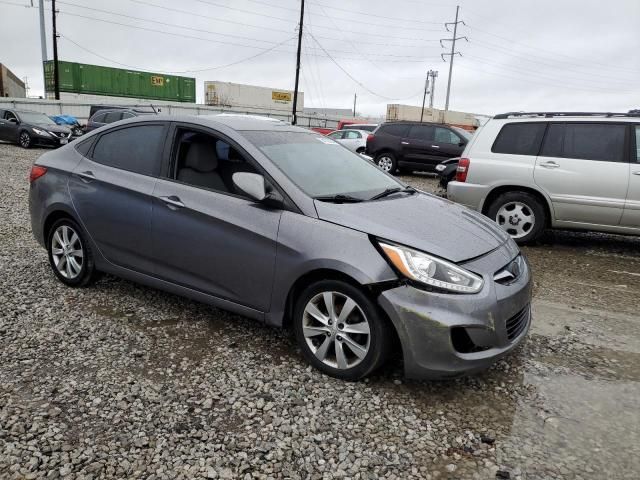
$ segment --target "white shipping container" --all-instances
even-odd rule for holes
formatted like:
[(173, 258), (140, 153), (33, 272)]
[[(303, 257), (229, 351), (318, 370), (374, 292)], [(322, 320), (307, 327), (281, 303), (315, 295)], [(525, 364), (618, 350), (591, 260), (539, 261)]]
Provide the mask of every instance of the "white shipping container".
[[(422, 121), (429, 122), (452, 124), (478, 127), (479, 122), (476, 118), (475, 114), (465, 112), (451, 111), (446, 112), (442, 110), (429, 108), (425, 107)], [(420, 121), (422, 109), (420, 106), (416, 106), (397, 104), (387, 104), (387, 121)]]
[[(233, 108), (241, 108), (262, 109), (270, 111), (284, 111), (291, 112), (293, 103), (294, 91), (272, 88), (218, 81), (204, 81), (204, 97), (206, 105)], [(304, 93), (299, 91), (296, 111), (302, 113), (304, 106)]]

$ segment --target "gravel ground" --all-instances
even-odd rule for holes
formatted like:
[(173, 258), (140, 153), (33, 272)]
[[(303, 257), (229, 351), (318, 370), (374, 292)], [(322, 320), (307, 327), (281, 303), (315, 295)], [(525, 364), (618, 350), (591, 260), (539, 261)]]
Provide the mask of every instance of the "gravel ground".
[[(554, 232), (538, 247), (525, 249), (535, 273), (534, 325), (528, 341), (514, 353), (482, 375), (445, 382), (409, 382), (402, 379), (401, 366), (393, 363), (366, 382), (346, 383), (323, 376), (306, 365), (288, 335), (244, 318), (108, 276), (89, 289), (67, 289), (54, 279), (43, 251), (31, 236), (27, 204), (29, 166), (44, 150), (24, 150), (0, 144), (0, 305), (0, 479), (62, 478), (71, 479), (116, 478), (174, 479), (179, 478), (389, 478), (636, 479), (640, 470), (640, 321), (636, 312), (640, 290), (640, 238)], [(402, 177), (419, 188), (435, 188), (435, 179), (426, 175)]]

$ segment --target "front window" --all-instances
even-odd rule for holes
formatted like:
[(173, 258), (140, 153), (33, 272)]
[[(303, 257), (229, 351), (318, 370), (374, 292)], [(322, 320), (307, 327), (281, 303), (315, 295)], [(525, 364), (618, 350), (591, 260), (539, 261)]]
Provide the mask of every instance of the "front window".
[(47, 125), (55, 125), (54, 121), (44, 114), (35, 112), (17, 112), (21, 122), (25, 123)]
[(244, 133), (245, 137), (258, 148), (286, 175), (301, 189), (311, 197), (320, 197), (340, 195), (346, 195), (365, 200), (387, 189), (404, 187), (401, 183), (384, 173), (369, 161), (346, 149), (340, 148), (339, 144), (325, 137), (311, 133), (297, 132), (252, 131)]

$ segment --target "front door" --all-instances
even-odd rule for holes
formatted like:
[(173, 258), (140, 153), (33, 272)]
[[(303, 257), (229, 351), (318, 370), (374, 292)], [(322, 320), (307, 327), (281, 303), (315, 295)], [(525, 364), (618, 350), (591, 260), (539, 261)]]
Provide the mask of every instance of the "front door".
[(443, 161), (450, 158), (459, 157), (464, 149), (464, 143), (463, 139), (451, 130), (444, 127), (435, 127), (434, 141), (432, 145), (434, 156), (439, 157), (439, 161)]
[(558, 123), (549, 125), (540, 154), (537, 158), (534, 173), (535, 183), (543, 189), (552, 201), (557, 221), (610, 226), (619, 226), (623, 211), (629, 182), (629, 167), (625, 145), (627, 126), (623, 124), (584, 122), (582, 123)]
[(166, 129), (166, 125), (160, 123), (151, 125), (132, 125), (103, 133), (97, 140), (95, 146), (88, 154), (89, 158), (83, 158), (74, 170), (69, 180), (69, 190), (76, 210), (83, 225), (105, 258), (115, 265), (143, 273), (152, 274), (154, 269), (151, 253), (151, 224), (152, 194), (160, 169)]
[(409, 129), (407, 136), (401, 140), (401, 151), (402, 153), (401, 160), (409, 166), (421, 167), (427, 165), (434, 165), (439, 163), (439, 156), (434, 150), (434, 127), (431, 125), (412, 125)]
[(18, 138), (18, 120), (16, 116), (13, 112), (6, 110), (0, 119), (0, 140), (16, 142)]
[(173, 135), (174, 141), (172, 158), (166, 178), (159, 179), (153, 194), (154, 199), (152, 227), (153, 247), (159, 277), (184, 286), (264, 312), (269, 309), (275, 264), (277, 237), (281, 211), (268, 208), (249, 199), (234, 187), (232, 177), (235, 172), (257, 172), (255, 165), (226, 138), (212, 131), (178, 125)]
[(634, 125), (631, 136), (632, 150), (631, 162), (629, 164), (629, 183), (628, 192), (623, 215), (621, 222), (621, 226), (640, 229), (640, 125)]

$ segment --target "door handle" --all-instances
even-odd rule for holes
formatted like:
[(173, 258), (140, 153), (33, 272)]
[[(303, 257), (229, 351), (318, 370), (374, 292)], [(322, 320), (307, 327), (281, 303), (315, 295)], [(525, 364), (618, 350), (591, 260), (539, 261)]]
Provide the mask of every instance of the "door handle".
[(96, 178), (92, 171), (83, 171), (85, 172), (80, 172), (76, 174), (83, 182), (88, 183), (96, 179)]
[(640, 171), (631, 172), (633, 173), (631, 174), (635, 175), (640, 176)]
[(159, 197), (168, 207), (174, 210), (178, 208), (184, 208), (185, 206), (181, 201), (179, 197), (178, 197), (174, 195), (170, 196), (165, 196)]
[(409, 142), (401, 141), (401, 144), (404, 145), (409, 145)]
[(546, 168), (554, 169), (555, 168), (559, 168), (560, 166), (560, 165), (553, 161), (546, 161), (548, 162), (544, 162), (540, 163), (540, 166)]
[(441, 147), (436, 145), (431, 145), (431, 148), (439, 149)]

